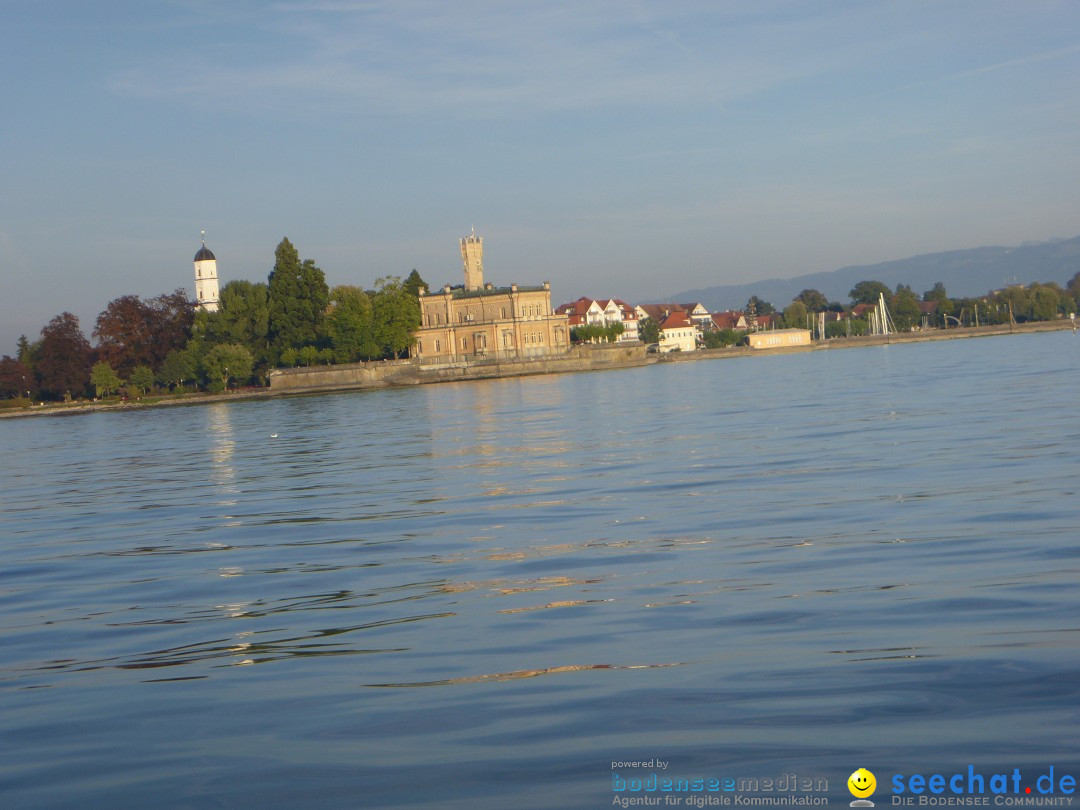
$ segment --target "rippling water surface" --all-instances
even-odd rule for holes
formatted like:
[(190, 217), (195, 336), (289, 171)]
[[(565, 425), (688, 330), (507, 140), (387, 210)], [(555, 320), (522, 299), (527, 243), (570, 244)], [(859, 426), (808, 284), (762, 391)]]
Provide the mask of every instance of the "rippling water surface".
[(884, 773), (966, 768), (1076, 766), (1080, 759), (1080, 463), (1080, 338), (1060, 333), (656, 366), (639, 369), (0, 423), (4, 459), (0, 585), (0, 805), (7, 807), (608, 807), (612, 799), (612, 761), (661, 758), (676, 777), (803, 775), (828, 779), (833, 804), (847, 803), (846, 778), (859, 765)]

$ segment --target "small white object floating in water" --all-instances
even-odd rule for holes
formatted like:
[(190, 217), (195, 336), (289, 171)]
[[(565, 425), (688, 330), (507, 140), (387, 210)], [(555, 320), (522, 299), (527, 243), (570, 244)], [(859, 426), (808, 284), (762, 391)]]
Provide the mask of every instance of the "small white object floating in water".
[(276, 438), (278, 437), (278, 433), (272, 433), (274, 434), (270, 434), (270, 438)]

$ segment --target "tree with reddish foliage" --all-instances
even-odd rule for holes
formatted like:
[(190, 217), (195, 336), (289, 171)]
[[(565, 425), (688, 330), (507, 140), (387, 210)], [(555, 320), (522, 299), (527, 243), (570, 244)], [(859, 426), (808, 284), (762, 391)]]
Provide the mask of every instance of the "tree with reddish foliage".
[(44, 396), (54, 399), (60, 399), (66, 394), (77, 396), (83, 394), (89, 382), (91, 349), (89, 342), (81, 330), (78, 318), (69, 312), (64, 312), (51, 320), (41, 331), (42, 339), (39, 345), (36, 367), (39, 389)]
[(128, 376), (135, 366), (144, 365), (157, 369), (173, 349), (182, 349), (190, 337), (194, 308), (181, 288), (171, 293), (144, 301), (134, 295), (123, 296), (112, 301), (98, 317), (93, 334), (97, 340), (101, 360), (108, 363), (122, 376)]
[(181, 288), (177, 288), (173, 293), (163, 294), (148, 300), (146, 304), (150, 310), (152, 330), (155, 337), (152, 348), (153, 362), (148, 364), (155, 369), (159, 367), (169, 353), (175, 350), (182, 350), (190, 339), (195, 312), (195, 303), (187, 298), (187, 293)]
[(0, 397), (7, 398), (28, 396), (33, 382), (32, 372), (25, 364), (5, 354), (0, 360)]
[(108, 364), (124, 378), (136, 365), (150, 363), (154, 336), (152, 329), (150, 308), (136, 295), (126, 295), (111, 301), (97, 319), (93, 335), (97, 339), (99, 359)]

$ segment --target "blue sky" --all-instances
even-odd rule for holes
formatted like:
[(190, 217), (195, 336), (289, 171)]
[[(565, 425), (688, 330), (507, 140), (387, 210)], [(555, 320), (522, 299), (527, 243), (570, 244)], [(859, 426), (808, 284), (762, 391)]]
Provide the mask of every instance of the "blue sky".
[(20, 332), (35, 338), (48, 319), (65, 310), (78, 314), (87, 333), (110, 299), (126, 294), (150, 296), (193, 285), (192, 259), (204, 228), (222, 279), (264, 280), (282, 235), (325, 271), (329, 282), (370, 286), (377, 277), (418, 269), (433, 286), (462, 279), (456, 240), (474, 226), (485, 239), (485, 275), (495, 283), (552, 281), (555, 303), (585, 295), (644, 301), (689, 288), (792, 276), (940, 250), (1080, 235), (1080, 4), (1072, 1), (786, 2), (767, 0), (534, 2), (294, 0), (287, 2), (0, 0), (0, 102), (4, 111), (0, 171), (0, 353), (13, 353)]

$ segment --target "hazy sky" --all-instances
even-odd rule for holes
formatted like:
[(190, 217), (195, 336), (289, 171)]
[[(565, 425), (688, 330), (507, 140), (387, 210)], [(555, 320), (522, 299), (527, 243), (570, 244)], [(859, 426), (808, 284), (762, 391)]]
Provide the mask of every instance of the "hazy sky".
[(319, 2), (0, 0), (0, 167), (0, 354), (13, 352), (20, 332), (35, 338), (51, 316), (72, 310), (88, 334), (98, 313), (115, 297), (193, 288), (192, 260), (204, 228), (222, 279), (266, 280), (276, 244), (286, 235), (336, 283), (370, 286), (377, 277), (417, 269), (433, 285), (462, 281), (457, 242), (473, 225), (485, 240), (485, 276), (498, 284), (552, 281), (554, 304), (584, 295), (646, 300), (693, 287), (789, 276), (949, 249), (1080, 234), (1080, 3), (1072, 1), (782, 2), (775, 0), (620, 0)]

